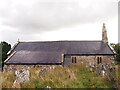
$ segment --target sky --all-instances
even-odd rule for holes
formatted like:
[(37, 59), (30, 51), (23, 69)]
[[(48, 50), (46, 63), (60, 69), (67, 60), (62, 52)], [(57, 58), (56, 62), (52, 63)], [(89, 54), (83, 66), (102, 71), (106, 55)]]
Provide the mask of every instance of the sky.
[(13, 45), (14, 44), (18, 41), (18, 39), (21, 41), (47, 41), (68, 40), (101, 40), (102, 38), (102, 29), (103, 23), (105, 23), (107, 31), (109, 43), (117, 43), (118, 41), (118, 1), (120, 0), (0, 0), (0, 41), (5, 41)]

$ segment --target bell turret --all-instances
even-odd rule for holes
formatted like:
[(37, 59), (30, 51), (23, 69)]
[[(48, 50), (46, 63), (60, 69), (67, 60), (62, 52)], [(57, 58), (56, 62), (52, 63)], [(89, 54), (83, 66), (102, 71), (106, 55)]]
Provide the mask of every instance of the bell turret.
[(104, 23), (103, 22), (102, 34), (102, 41), (106, 43), (108, 43), (108, 40), (106, 28)]

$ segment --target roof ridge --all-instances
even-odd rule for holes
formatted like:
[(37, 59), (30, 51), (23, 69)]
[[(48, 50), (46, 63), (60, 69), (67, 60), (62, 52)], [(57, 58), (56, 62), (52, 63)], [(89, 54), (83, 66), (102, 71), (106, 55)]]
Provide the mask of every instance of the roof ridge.
[(21, 41), (23, 42), (20, 41), (19, 43), (29, 43), (42, 42), (102, 42), (102, 40), (59, 40), (57, 41), (23, 41), (25, 42)]

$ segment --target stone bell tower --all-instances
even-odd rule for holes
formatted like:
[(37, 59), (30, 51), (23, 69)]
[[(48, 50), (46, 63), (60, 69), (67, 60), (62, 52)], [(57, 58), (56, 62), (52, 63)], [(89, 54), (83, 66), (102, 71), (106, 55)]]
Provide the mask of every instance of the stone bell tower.
[(108, 43), (108, 40), (106, 28), (104, 23), (103, 22), (102, 34), (102, 40), (104, 43)]

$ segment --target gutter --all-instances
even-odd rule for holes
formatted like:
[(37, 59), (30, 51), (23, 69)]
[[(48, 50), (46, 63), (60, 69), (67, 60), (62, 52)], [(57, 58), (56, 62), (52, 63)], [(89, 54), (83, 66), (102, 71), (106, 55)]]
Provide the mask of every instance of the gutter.
[(112, 55), (117, 55), (115, 54), (63, 54), (66, 55), (70, 55), (83, 56), (89, 56), (102, 55), (109, 55), (107, 56)]
[(61, 61), (60, 63), (6, 63), (6, 65), (62, 65)]

